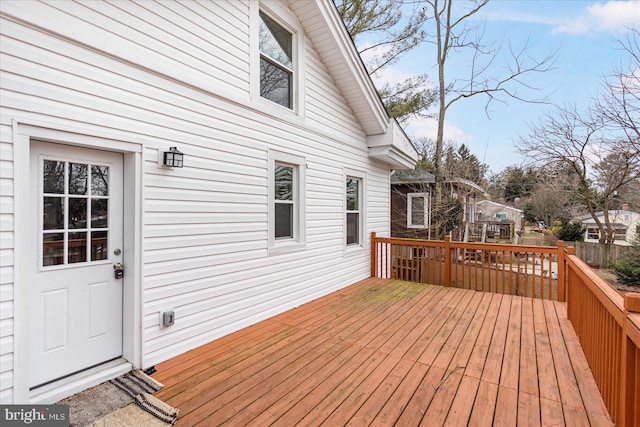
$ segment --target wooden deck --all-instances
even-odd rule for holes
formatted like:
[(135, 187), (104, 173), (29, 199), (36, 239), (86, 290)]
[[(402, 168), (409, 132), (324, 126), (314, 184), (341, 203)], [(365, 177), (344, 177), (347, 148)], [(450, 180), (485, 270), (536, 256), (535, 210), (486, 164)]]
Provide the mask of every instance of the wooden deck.
[(385, 279), (368, 279), (349, 287), (218, 340), (158, 365), (154, 377), (166, 385), (156, 396), (181, 410), (178, 426), (250, 425), (259, 426), (327, 425), (470, 426), (554, 426), (613, 426), (566, 312), (565, 304), (552, 301), (442, 287)]

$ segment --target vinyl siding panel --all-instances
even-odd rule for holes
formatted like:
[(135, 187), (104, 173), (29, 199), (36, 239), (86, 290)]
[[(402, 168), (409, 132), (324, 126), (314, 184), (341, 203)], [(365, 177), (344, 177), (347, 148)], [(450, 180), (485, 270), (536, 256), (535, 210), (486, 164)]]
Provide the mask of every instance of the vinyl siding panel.
[[(366, 137), (351, 108), (310, 42), (304, 44), (304, 115), (299, 115), (250, 97), (249, 1), (233, 1), (40, 3), (7, 3), (4, 10), (33, 25), (5, 16), (0, 21), (2, 60), (0, 65), (1, 115), (0, 166), (1, 281), (0, 394), (4, 401), (12, 396), (14, 327), (13, 310), (13, 215), (13, 169), (29, 165), (13, 165), (12, 120), (49, 124), (56, 129), (80, 129), (87, 135), (107, 135), (142, 144), (141, 186), (141, 261), (142, 368), (148, 367), (204, 343), (348, 285), (369, 275), (369, 247), (343, 249), (344, 168), (363, 171), (367, 184), (365, 241), (370, 231), (388, 233), (389, 173), (387, 165), (368, 158)], [(306, 248), (290, 253), (270, 254), (268, 246), (269, 214), (269, 150), (277, 150), (306, 159), (305, 216)], [(158, 151), (175, 145), (186, 154), (184, 169), (167, 170), (158, 167)], [(167, 309), (175, 310), (176, 324), (168, 328), (160, 327), (160, 314)]]
[[(14, 370), (13, 366), (14, 306), (14, 239), (14, 202), (13, 177), (14, 171), (12, 159), (13, 155), (11, 140), (11, 127), (0, 123), (0, 401), (3, 403), (11, 401), (10, 397), (13, 393)], [(2, 97), (0, 97), (0, 104), (2, 104)]]
[(355, 138), (364, 137), (364, 133), (356, 120), (354, 115), (350, 108), (342, 96), (318, 55), (314, 51), (310, 51), (306, 59), (307, 83), (306, 92), (307, 97), (306, 112), (308, 119), (328, 128), (332, 129)]

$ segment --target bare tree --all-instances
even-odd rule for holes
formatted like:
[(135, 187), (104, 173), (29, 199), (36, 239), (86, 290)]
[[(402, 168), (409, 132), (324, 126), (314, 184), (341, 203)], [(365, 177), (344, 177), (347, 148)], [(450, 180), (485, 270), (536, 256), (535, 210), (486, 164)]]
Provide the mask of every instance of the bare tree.
[[(567, 167), (577, 175), (578, 181), (574, 195), (586, 208), (599, 230), (601, 243), (610, 246), (615, 240), (615, 231), (608, 212), (615, 207), (618, 193), (638, 186), (640, 178), (640, 136), (637, 125), (640, 121), (640, 77), (637, 72), (640, 67), (639, 31), (630, 28), (627, 37), (621, 44), (629, 54), (629, 69), (617, 69), (612, 77), (603, 81), (605, 89), (586, 112), (579, 112), (576, 106), (557, 107), (554, 111), (548, 113), (536, 124), (529, 126), (529, 136), (519, 138), (519, 151), (535, 160), (539, 164), (558, 165)], [(601, 211), (603, 220), (599, 219)]]
[(609, 126), (623, 132), (625, 140), (640, 151), (640, 30), (636, 28), (629, 28), (625, 37), (618, 40), (621, 49), (628, 54), (628, 64), (616, 67), (610, 77), (603, 81), (603, 91), (600, 97), (595, 100), (593, 111)]
[[(629, 184), (640, 179), (640, 152), (633, 146), (623, 141), (607, 139), (609, 132), (601, 118), (588, 113), (582, 114), (573, 107), (564, 106), (548, 113), (536, 124), (529, 126), (529, 135), (520, 138), (518, 151), (531, 157), (536, 163), (567, 168), (577, 176), (577, 182), (570, 197), (581, 202), (589, 213), (599, 230), (601, 243), (605, 245), (603, 261), (615, 237), (615, 230), (609, 214), (615, 196), (620, 189)], [(604, 220), (599, 217), (601, 212)]]
[[(435, 33), (430, 40), (436, 44), (437, 49), (439, 109), (435, 159), (436, 193), (436, 203), (441, 199), (444, 177), (442, 171), (443, 138), (446, 113), (451, 106), (464, 99), (479, 96), (486, 96), (485, 110), (488, 115), (488, 107), (493, 101), (505, 103), (509, 100), (540, 103), (546, 102), (546, 96), (535, 98), (526, 94), (540, 89), (526, 82), (527, 77), (548, 71), (553, 68), (556, 52), (541, 59), (532, 58), (529, 53), (530, 47), (528, 43), (517, 49), (508, 44), (506, 49), (488, 44), (483, 39), (483, 26), (469, 26), (469, 22), (490, 0), (471, 0), (464, 2), (449, 0), (425, 0), (433, 16), (435, 24)], [(451, 55), (462, 55), (465, 50), (471, 54), (471, 63), (467, 70), (466, 77), (459, 79), (451, 79), (446, 68), (447, 61)], [(497, 70), (495, 65), (505, 50), (507, 63)]]

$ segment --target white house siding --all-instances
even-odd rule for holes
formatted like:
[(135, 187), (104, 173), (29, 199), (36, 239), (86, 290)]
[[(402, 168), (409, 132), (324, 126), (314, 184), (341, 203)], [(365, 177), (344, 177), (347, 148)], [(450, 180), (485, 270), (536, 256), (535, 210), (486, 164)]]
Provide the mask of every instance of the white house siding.
[[(211, 2), (2, 2), (0, 28), (2, 33), (0, 147), (0, 221), (2, 242), (0, 246), (0, 396), (3, 403), (12, 401), (14, 379), (13, 346), (14, 239), (13, 174), (13, 158), (12, 120), (47, 124), (59, 130), (82, 129), (87, 135), (104, 134), (143, 143), (142, 200), (135, 201), (142, 206), (142, 367), (146, 367), (369, 276), (369, 246), (357, 251), (343, 250), (344, 169), (363, 172), (367, 184), (365, 232), (389, 233), (389, 166), (368, 158), (364, 132), (310, 42), (305, 44), (305, 101), (303, 118), (275, 105), (267, 109), (263, 100), (251, 100), (249, 78), (249, 2), (237, 0)], [(268, 155), (270, 148), (306, 158), (306, 249), (290, 253), (268, 255)], [(158, 150), (175, 145), (186, 154), (185, 169), (167, 170), (158, 168)], [(166, 309), (175, 310), (176, 325), (160, 329), (159, 314)]]
[[(0, 126), (0, 403), (11, 402), (13, 383), (13, 350), (14, 346), (13, 325), (14, 307), (13, 300), (14, 247), (13, 204), (13, 165), (11, 161), (13, 157), (12, 146), (9, 142), (11, 135), (11, 128), (7, 126)], [(0, 96), (0, 105), (3, 100)]]

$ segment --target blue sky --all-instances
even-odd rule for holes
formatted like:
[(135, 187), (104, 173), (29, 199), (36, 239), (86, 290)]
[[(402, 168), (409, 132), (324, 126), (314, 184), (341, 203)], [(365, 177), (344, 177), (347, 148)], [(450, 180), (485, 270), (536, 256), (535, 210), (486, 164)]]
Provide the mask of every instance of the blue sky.
[[(587, 106), (597, 94), (604, 76), (608, 75), (626, 58), (615, 39), (624, 34), (625, 26), (640, 26), (640, 0), (603, 2), (583, 0), (493, 0), (477, 15), (478, 19), (473, 24), (485, 24), (485, 40), (501, 43), (506, 49), (508, 40), (514, 48), (518, 48), (528, 41), (531, 47), (529, 51), (533, 56), (541, 58), (554, 51), (558, 51), (554, 70), (536, 76), (528, 82), (548, 93), (553, 104), (575, 104), (579, 107)], [(550, 111), (552, 106), (509, 101), (508, 105), (493, 103), (490, 107), (490, 118), (485, 112), (486, 100), (483, 96), (459, 101), (451, 107), (446, 115), (445, 139), (454, 140), (459, 144), (465, 143), (480, 160), (489, 165), (492, 172), (498, 172), (508, 166), (522, 164), (525, 160), (515, 149), (518, 138), (527, 134), (527, 124), (534, 122), (546, 111)], [(438, 74), (432, 45), (424, 43), (373, 80), (377, 83), (386, 80), (401, 79), (407, 75), (426, 72), (433, 81)], [(411, 121), (407, 129), (410, 136), (436, 138), (436, 122), (422, 119)], [(447, 67), (449, 77), (468, 70), (468, 63), (452, 58)], [(541, 93), (527, 92), (529, 97), (540, 97)]]

